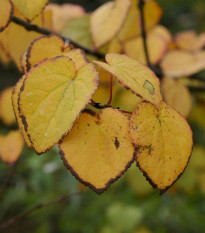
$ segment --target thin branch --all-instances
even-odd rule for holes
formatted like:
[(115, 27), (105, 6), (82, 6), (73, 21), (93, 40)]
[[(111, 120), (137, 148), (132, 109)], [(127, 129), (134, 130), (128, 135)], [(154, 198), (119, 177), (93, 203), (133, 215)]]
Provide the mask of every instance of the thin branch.
[(96, 51), (91, 50), (82, 46), (69, 38), (65, 37), (61, 35), (51, 31), (45, 28), (43, 28), (33, 24), (31, 24), (28, 22), (17, 17), (13, 16), (12, 19), (13, 22), (24, 27), (26, 30), (30, 31), (34, 31), (45, 35), (49, 35), (54, 33), (55, 34), (62, 38), (64, 41), (74, 45), (76, 48), (80, 48), (80, 49), (84, 50), (85, 53), (95, 56), (100, 59), (104, 59), (105, 55)]
[(126, 111), (124, 110), (120, 110), (121, 112), (129, 114), (132, 114), (133, 112)]
[(62, 202), (74, 196), (78, 195), (82, 193), (82, 191), (80, 191), (66, 195), (63, 195), (59, 197), (58, 198), (48, 202), (44, 203), (37, 204), (37, 205), (29, 209), (14, 217), (13, 217), (1, 225), (0, 226), (0, 231), (7, 228), (19, 220), (27, 216), (33, 212), (42, 208), (45, 207), (58, 203)]
[(140, 11), (140, 17), (142, 30), (141, 28), (141, 34), (143, 39), (144, 49), (147, 65), (149, 67), (151, 67), (151, 65), (148, 53), (147, 40), (146, 32), (145, 28), (145, 24), (144, 11), (143, 12), (144, 8), (144, 0), (139, 0), (138, 6)]
[(113, 77), (111, 75), (110, 82), (110, 95), (107, 105), (110, 105), (112, 101), (112, 83)]
[(1, 199), (6, 189), (10, 182), (13, 175), (15, 171), (15, 164), (13, 164), (10, 169), (10, 171), (3, 185), (0, 190), (0, 199)]

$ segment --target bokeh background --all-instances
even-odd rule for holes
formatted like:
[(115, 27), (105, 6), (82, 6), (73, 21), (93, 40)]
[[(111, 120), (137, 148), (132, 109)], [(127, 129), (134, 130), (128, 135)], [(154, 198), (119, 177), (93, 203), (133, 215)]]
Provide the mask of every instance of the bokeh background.
[[(58, 148), (54, 148), (50, 151), (40, 156), (25, 147), (16, 168), (15, 173), (5, 194), (0, 200), (0, 220), (1, 222), (39, 203), (48, 201), (57, 197), (60, 195), (74, 192), (78, 190), (83, 190), (82, 194), (74, 196), (67, 201), (47, 207), (35, 212), (16, 223), (3, 232), (20, 233), (25, 232), (34, 233), (174, 233), (201, 233), (205, 232), (205, 116), (205, 100), (202, 92), (200, 100), (200, 108), (196, 105), (188, 119), (194, 134), (194, 146), (193, 153), (188, 166), (181, 178), (175, 183), (171, 189), (161, 196), (158, 191), (153, 189), (137, 169), (135, 164), (114, 184), (105, 192), (101, 195), (99, 195), (81, 185), (64, 167), (58, 153)], [(160, 23), (165, 26), (171, 31), (173, 35), (180, 31), (193, 29), (200, 33), (205, 31), (205, 4), (204, 0), (174, 0), (170, 1), (158, 0), (159, 3), (163, 10), (163, 15)], [(21, 76), (13, 64), (6, 67), (0, 65), (0, 89), (2, 90), (8, 86), (13, 86)], [(82, 5), (88, 11), (92, 11), (102, 4), (107, 1), (99, 0), (82, 0), (70, 1), (66, 0), (62, 1), (52, 1), (58, 3), (73, 3)], [(0, 161), (0, 185), (6, 179), (9, 169), (7, 165)], [(0, 121), (0, 133), (4, 134), (12, 129), (16, 129), (18, 126), (6, 127)], [(205, 73), (202, 72), (198, 75), (205, 80)], [(193, 93), (193, 102), (197, 99)]]

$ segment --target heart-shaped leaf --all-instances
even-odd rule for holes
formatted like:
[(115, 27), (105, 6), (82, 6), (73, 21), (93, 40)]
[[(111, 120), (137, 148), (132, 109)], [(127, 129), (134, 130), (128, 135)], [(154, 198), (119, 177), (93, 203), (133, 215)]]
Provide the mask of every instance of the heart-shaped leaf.
[(98, 115), (90, 110), (83, 112), (75, 124), (72, 130), (60, 145), (60, 152), (65, 165), (72, 173), (81, 182), (87, 185), (97, 193), (101, 193), (105, 190), (126, 171), (133, 161), (134, 157), (133, 158), (134, 149), (129, 138), (128, 131), (128, 126), (129, 122), (128, 117), (116, 109), (108, 108), (101, 111), (102, 112)]
[(165, 191), (180, 177), (187, 165), (192, 151), (193, 140), (192, 139), (192, 132), (186, 120), (178, 113), (162, 101), (156, 106), (148, 102), (143, 102), (138, 105), (136, 111), (131, 115), (129, 127), (130, 131), (129, 134), (133, 144), (136, 148), (136, 159), (138, 166), (153, 186), (161, 190), (161, 194)]
[(21, 117), (26, 131), (33, 146), (37, 153), (43, 153), (60, 141), (71, 129), (75, 121), (90, 99), (97, 87), (98, 81), (98, 76), (97, 72), (92, 64), (86, 64), (77, 71), (75, 65), (72, 60), (64, 56), (44, 60), (39, 63), (28, 72), (21, 88), (19, 99), (19, 108)]

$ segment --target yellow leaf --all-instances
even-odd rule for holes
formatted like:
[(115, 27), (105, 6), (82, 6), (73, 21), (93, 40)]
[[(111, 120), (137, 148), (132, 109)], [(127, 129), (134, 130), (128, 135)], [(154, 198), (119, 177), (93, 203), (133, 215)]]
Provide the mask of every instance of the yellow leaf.
[(91, 30), (92, 38), (95, 48), (99, 48), (101, 47), (113, 39), (117, 34), (121, 28), (127, 16), (129, 10), (131, 6), (131, 4), (130, 0), (117, 0), (110, 2), (106, 3), (97, 9), (91, 16)]
[[(154, 31), (152, 31), (147, 33), (147, 41), (148, 53), (151, 64), (156, 64), (161, 60), (165, 53), (168, 47), (168, 44), (164, 38), (160, 35)], [(123, 43), (124, 52), (129, 56), (139, 61), (144, 64), (147, 64), (146, 59), (145, 53), (144, 46), (143, 38), (140, 36), (138, 36), (131, 39), (127, 40)]]
[(30, 0), (12, 0), (12, 1), (16, 6), (21, 13), (29, 20), (33, 20), (35, 17), (39, 15), (44, 8), (48, 2), (50, 0), (34, 0), (36, 1)]
[(149, 31), (151, 33), (155, 33), (153, 34), (158, 35), (163, 38), (166, 42), (168, 44), (172, 43), (173, 40), (171, 32), (165, 27), (161, 25), (158, 25), (156, 26)]
[(9, 24), (11, 20), (13, 13), (13, 5), (11, 1), (9, 0), (1, 0), (0, 3), (0, 7), (1, 11), (0, 16), (0, 32), (2, 32)]
[(177, 77), (188, 76), (198, 72), (204, 69), (205, 69), (205, 53), (204, 51), (200, 51), (195, 53), (191, 53), (186, 51), (178, 50), (172, 50), (167, 53), (160, 64), (161, 68), (162, 68), (165, 75), (165, 76), (170, 77)]
[[(128, 56), (116, 54), (107, 54), (106, 56), (106, 60), (108, 64), (101, 62), (95, 61), (95, 63), (105, 70), (106, 70), (112, 74), (126, 89), (130, 89), (133, 93), (142, 98), (156, 104), (157, 103), (161, 101), (160, 86), (158, 78), (155, 75), (152, 71), (140, 63), (135, 60), (128, 57)], [(148, 84), (149, 82), (149, 88), (147, 88)]]
[(1, 92), (0, 97), (0, 117), (4, 124), (8, 125), (9, 126), (15, 123), (15, 117), (14, 112), (12, 106), (12, 102), (11, 98), (13, 89), (13, 87), (8, 87)]
[(175, 80), (171, 78), (164, 78), (162, 82), (162, 86), (164, 99), (166, 103), (183, 115), (184, 117), (188, 117), (190, 114), (192, 107), (192, 100), (191, 95), (187, 87), (179, 80)]
[[(129, 11), (128, 15), (124, 24), (117, 37), (118, 37), (120, 41), (123, 41), (139, 35), (141, 34), (141, 33), (140, 12), (138, 6), (138, 1), (133, 1), (131, 9)], [(152, 28), (158, 23), (160, 19), (162, 14), (162, 10), (156, 1), (149, 1), (145, 3), (143, 11), (144, 11), (145, 25), (145, 29), (148, 30)]]
[(18, 103), (19, 93), (22, 86), (25, 78), (26, 78), (26, 75), (24, 75), (16, 84), (13, 90), (12, 99), (13, 108), (16, 118), (17, 122), (19, 126), (20, 131), (23, 135), (25, 141), (28, 147), (31, 148), (31, 146), (32, 146), (29, 138), (25, 131), (21, 116), (19, 112), (18, 105)]
[(52, 26), (53, 31), (58, 32), (58, 33), (61, 32), (65, 25), (67, 21), (81, 16), (85, 14), (85, 10), (81, 6), (73, 4), (68, 4), (66, 3), (61, 5), (50, 3), (46, 8), (46, 9), (50, 9), (53, 13), (53, 28)]
[(57, 56), (62, 54), (65, 48), (65, 44), (63, 40), (58, 36), (54, 34), (52, 34), (48, 36), (42, 36), (37, 38), (33, 41), (32, 42), (28, 49), (27, 54), (27, 66), (28, 70), (40, 61), (46, 58), (49, 58)]
[(59, 142), (71, 129), (75, 121), (90, 99), (97, 87), (98, 81), (98, 75), (93, 65), (88, 63), (77, 71), (76, 70), (75, 65), (72, 60), (65, 56), (61, 56), (41, 61), (38, 65), (34, 67), (27, 73), (21, 89), (19, 100), (19, 106), (20, 114), (24, 124), (25, 129), (33, 146), (37, 153), (43, 153)]
[(96, 192), (101, 193), (105, 190), (126, 171), (133, 161), (133, 157), (134, 149), (130, 141), (128, 133), (128, 118), (118, 110), (112, 108), (108, 108), (101, 111), (102, 112), (98, 115), (91, 110), (83, 112), (75, 124), (72, 130), (60, 145), (60, 152), (65, 165), (78, 180), (88, 186)]
[(72, 59), (75, 64), (77, 70), (83, 66), (84, 65), (88, 63), (87, 59), (83, 50), (79, 49), (72, 49), (71, 51), (71, 47), (68, 45), (59, 37), (56, 35), (52, 34), (48, 36), (42, 36), (38, 38), (33, 41), (28, 49), (26, 56), (26, 62), (27, 70), (28, 70), (39, 62), (45, 59), (50, 58), (57, 56), (63, 55), (68, 57)]
[(136, 148), (136, 159), (138, 166), (153, 186), (158, 188), (163, 193), (176, 181), (183, 172), (187, 165), (192, 151), (193, 140), (192, 139), (192, 132), (186, 120), (178, 113), (163, 102), (161, 102), (156, 106), (148, 102), (143, 102), (138, 105), (136, 110), (130, 118), (129, 133), (133, 144)]
[(22, 136), (18, 131), (11, 131), (10, 133), (5, 136), (1, 135), (0, 138), (0, 158), (5, 162), (9, 164), (14, 163), (17, 161), (23, 149), (24, 143)]
[(80, 17), (74, 18), (68, 21), (63, 29), (61, 33), (62, 35), (68, 37), (74, 41), (87, 48), (92, 48), (92, 43), (90, 29), (90, 15), (88, 14), (86, 14)]
[(201, 33), (200, 35), (197, 35), (195, 31), (189, 30), (191, 31), (186, 31), (178, 33), (175, 38), (175, 41), (176, 45), (178, 48), (190, 51), (196, 51), (202, 49), (205, 45), (205, 33)]

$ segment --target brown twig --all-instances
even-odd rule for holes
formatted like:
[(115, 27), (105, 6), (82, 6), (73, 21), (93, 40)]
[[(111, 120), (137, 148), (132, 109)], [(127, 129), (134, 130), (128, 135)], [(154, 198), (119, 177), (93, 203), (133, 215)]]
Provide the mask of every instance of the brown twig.
[(74, 196), (78, 195), (82, 193), (82, 191), (79, 191), (77, 192), (65, 195), (63, 195), (59, 197), (58, 198), (48, 202), (44, 203), (37, 204), (37, 205), (31, 208), (8, 220), (4, 223), (0, 225), (0, 231), (5, 229), (7, 228), (19, 220), (32, 213), (33, 212), (42, 208), (45, 207), (58, 203), (62, 202), (73, 196)]
[(10, 182), (13, 175), (15, 171), (15, 164), (12, 164), (10, 168), (10, 171), (4, 183), (3, 184), (3, 185), (0, 190), (0, 199), (1, 199), (6, 189)]
[(85, 51), (85, 53), (95, 56), (100, 59), (104, 59), (105, 55), (96, 51), (94, 51), (82, 46), (69, 38), (63, 36), (57, 33), (55, 33), (45, 28), (40, 27), (36, 25), (30, 23), (17, 17), (13, 16), (12, 19), (13, 22), (24, 27), (26, 30), (30, 31), (34, 31), (45, 35), (49, 35), (54, 33), (55, 34), (62, 38), (64, 41), (74, 45), (77, 48), (79, 48)]

